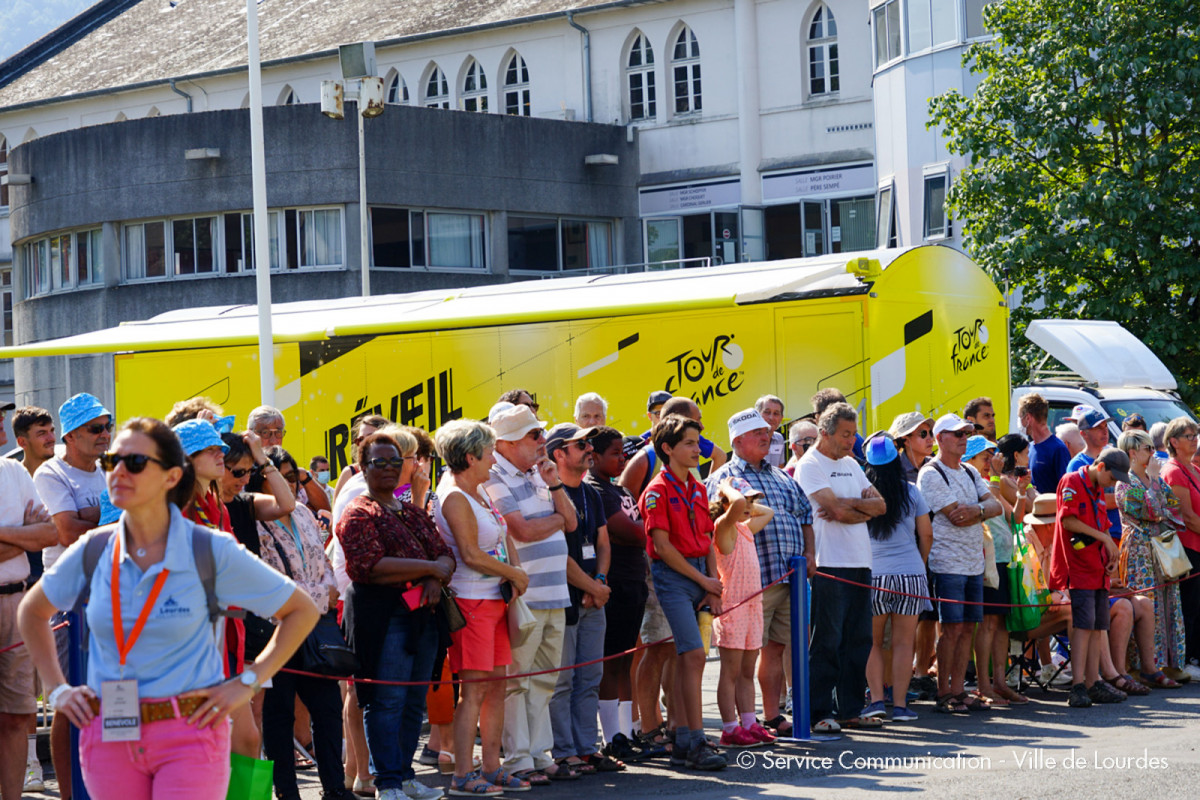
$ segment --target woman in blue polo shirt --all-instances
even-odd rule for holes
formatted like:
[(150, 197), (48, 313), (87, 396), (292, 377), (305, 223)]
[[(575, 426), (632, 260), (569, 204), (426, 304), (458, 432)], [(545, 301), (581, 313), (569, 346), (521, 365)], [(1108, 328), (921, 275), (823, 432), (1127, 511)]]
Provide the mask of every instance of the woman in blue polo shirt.
[(21, 632), (49, 691), (48, 702), (81, 730), (80, 754), (87, 791), (98, 800), (146, 800), (161, 795), (188, 800), (217, 800), (226, 796), (230, 770), (230, 713), (246, 705), (263, 681), (276, 674), (318, 620), (316, 607), (291, 581), (251, 555), (231, 537), (211, 535), (217, 598), (222, 606), (236, 605), (279, 620), (277, 631), (252, 668), (226, 682), (192, 549), (193, 526), (178, 509), (190, 499), (194, 482), (178, 438), (162, 421), (138, 417), (126, 423), (101, 463), (107, 473), (108, 495), (123, 512), (91, 575), (87, 614), (90, 655), (86, 685), (67, 685), (58, 663), (48, 621), (56, 609), (71, 609), (84, 586), (84, 551), (96, 532), (90, 532), (68, 549), (23, 601), (19, 613)]

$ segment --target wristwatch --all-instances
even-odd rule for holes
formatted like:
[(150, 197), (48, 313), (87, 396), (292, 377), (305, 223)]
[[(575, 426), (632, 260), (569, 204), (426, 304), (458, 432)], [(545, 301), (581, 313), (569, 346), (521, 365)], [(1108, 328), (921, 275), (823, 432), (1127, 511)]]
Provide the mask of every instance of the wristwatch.
[(981, 516), (981, 520), (985, 518), (986, 512), (984, 503), (980, 502), (978, 505), (980, 512)]
[(238, 676), (239, 681), (245, 686), (249, 687), (256, 693), (261, 687), (257, 674), (253, 670), (247, 669)]

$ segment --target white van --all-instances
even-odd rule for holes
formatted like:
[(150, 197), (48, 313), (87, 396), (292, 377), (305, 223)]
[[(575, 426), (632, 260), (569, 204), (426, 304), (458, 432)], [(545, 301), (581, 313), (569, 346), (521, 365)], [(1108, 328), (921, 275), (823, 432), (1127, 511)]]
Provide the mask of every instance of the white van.
[[(1048, 423), (1051, 430), (1071, 415), (1075, 406), (1081, 404), (1100, 410), (1112, 419), (1109, 425), (1110, 437), (1115, 442), (1125, 418), (1134, 413), (1142, 415), (1148, 426), (1185, 415), (1196, 419), (1196, 413), (1182, 402), (1176, 391), (1177, 383), (1170, 371), (1145, 344), (1116, 322), (1104, 321), (1052, 319), (1033, 321), (1026, 331), (1026, 337), (1047, 354), (1032, 371), (1029, 384), (1013, 388), (1009, 431), (1022, 431), (1017, 416), (1019, 400), (1025, 394), (1037, 392), (1050, 404)], [(1057, 359), (1067, 370), (1048, 370), (1043, 367), (1050, 358)]]

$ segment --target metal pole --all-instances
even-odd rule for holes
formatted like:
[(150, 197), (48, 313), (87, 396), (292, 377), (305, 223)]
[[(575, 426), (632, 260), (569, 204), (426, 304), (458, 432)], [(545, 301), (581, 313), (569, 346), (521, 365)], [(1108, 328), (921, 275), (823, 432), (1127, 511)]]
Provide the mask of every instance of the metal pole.
[(359, 201), (360, 241), (360, 260), (362, 297), (370, 297), (370, 269), (368, 215), (366, 184), (365, 144), (362, 87), (362, 81), (359, 80), (359, 91), (356, 103), (356, 111), (358, 134)]
[[(82, 644), (86, 635), (84, 628), (84, 616), (71, 612), (67, 612), (68, 648), (68, 682), (75, 687), (86, 683), (86, 668), (82, 648)], [(70, 767), (73, 795), (76, 800), (91, 800), (84, 782), (81, 769), (79, 740), (80, 730), (72, 724), (69, 726), (71, 751), (71, 762)]]
[(803, 741), (812, 741), (809, 684), (809, 639), (808, 635), (809, 603), (807, 579), (807, 559), (803, 556), (796, 556), (791, 559), (792, 574), (789, 581), (791, 597), (791, 663), (793, 723), (792, 738)]
[(260, 392), (262, 404), (273, 406), (275, 385), (274, 354), (271, 313), (270, 252), (270, 237), (267, 204), (263, 113), (257, 8), (256, 0), (246, 0), (250, 106), (254, 241), (254, 262), (255, 266), (259, 331), (258, 353), (260, 370)]

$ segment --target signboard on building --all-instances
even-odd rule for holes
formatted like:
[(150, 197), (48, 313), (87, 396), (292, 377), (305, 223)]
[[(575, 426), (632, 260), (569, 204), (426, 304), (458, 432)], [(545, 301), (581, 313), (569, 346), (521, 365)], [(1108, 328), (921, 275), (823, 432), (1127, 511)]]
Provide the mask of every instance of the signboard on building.
[(724, 206), (737, 206), (741, 203), (740, 180), (736, 179), (645, 189), (639, 191), (640, 212), (641, 216), (649, 216), (667, 214), (681, 214)]
[(762, 176), (763, 202), (774, 202), (792, 200), (809, 196), (855, 193), (874, 193), (876, 184), (873, 164), (866, 163), (834, 168), (820, 168), (789, 171)]

